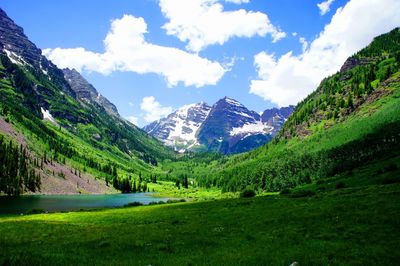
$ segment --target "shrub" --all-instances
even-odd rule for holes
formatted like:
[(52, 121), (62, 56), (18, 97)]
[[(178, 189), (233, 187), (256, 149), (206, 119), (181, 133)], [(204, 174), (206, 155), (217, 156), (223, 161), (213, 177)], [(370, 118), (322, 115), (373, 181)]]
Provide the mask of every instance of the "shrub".
[(25, 214), (39, 214), (44, 213), (46, 212), (42, 209), (38, 208), (34, 208), (32, 209), (31, 209), (25, 212)]
[(248, 198), (253, 197), (256, 195), (255, 191), (252, 189), (247, 189), (243, 190), (240, 194), (240, 197), (244, 198)]
[(292, 192), (291, 197), (296, 198), (305, 197), (314, 196), (316, 194), (315, 191), (309, 190), (296, 190)]
[(280, 191), (280, 195), (286, 195), (291, 193), (291, 190), (288, 188), (286, 188)]
[(390, 164), (385, 167), (385, 171), (388, 172), (394, 171), (398, 169), (398, 166), (396, 164), (392, 163)]
[(168, 204), (173, 203), (187, 202), (186, 201), (185, 199), (180, 199), (172, 200), (174, 199), (171, 199), (167, 200), (167, 202)]
[(382, 180), (382, 184), (386, 185), (389, 184), (400, 183), (400, 178), (394, 176), (390, 176), (388, 177), (387, 177)]
[(335, 186), (337, 188), (335, 189), (340, 189), (345, 188), (345, 184), (343, 182), (339, 181), (340, 182), (337, 182)]
[(128, 207), (141, 206), (144, 204), (140, 202), (132, 202), (130, 203), (129, 203), (125, 205), (124, 206), (124, 207)]

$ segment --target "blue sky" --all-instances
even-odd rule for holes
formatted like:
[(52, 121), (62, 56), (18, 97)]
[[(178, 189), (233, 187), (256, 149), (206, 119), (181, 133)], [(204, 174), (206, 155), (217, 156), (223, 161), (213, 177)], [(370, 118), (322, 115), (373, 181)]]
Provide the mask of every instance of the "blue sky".
[(124, 0), (115, 1), (39, 0), (35, 1), (15, 0), (2, 0), (1, 6), (16, 23), (23, 27), (27, 36), (54, 62), (61, 67), (74, 67), (105, 96), (116, 105), (121, 115), (136, 121), (141, 126), (186, 104), (204, 101), (210, 104), (227, 95), (241, 102), (250, 109), (259, 112), (274, 106), (284, 106), (297, 103), (315, 88), (323, 77), (336, 72), (346, 58), (369, 43), (373, 37), (400, 25), (400, 1), (394, 0), (281, 0), (277, 1), (251, 0)]

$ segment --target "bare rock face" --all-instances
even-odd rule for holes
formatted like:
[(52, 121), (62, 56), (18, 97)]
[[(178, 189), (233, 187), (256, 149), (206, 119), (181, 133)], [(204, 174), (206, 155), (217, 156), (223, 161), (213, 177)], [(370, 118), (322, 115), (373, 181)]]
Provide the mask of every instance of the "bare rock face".
[(345, 62), (341, 68), (340, 71), (342, 73), (346, 72), (356, 67), (361, 65), (365, 65), (370, 63), (372, 59), (368, 58), (361, 58), (353, 57), (349, 57)]
[(66, 68), (62, 70), (65, 78), (74, 92), (76, 93), (78, 99), (82, 101), (87, 103), (96, 104), (103, 108), (110, 115), (117, 117), (119, 117), (118, 111), (114, 104), (111, 103), (108, 99), (103, 96), (83, 77), (82, 77), (80, 73), (73, 69)]

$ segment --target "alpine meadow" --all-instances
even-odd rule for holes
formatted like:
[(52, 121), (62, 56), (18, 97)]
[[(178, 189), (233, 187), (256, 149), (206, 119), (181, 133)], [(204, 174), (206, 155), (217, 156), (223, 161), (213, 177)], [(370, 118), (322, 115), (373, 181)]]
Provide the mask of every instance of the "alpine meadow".
[(102, 2), (93, 1), (5, 0), (0, 6), (0, 265), (390, 265), (397, 265), (400, 257), (400, 3), (394, 0), (273, 1), (269, 3), (257, 0), (174, 0)]

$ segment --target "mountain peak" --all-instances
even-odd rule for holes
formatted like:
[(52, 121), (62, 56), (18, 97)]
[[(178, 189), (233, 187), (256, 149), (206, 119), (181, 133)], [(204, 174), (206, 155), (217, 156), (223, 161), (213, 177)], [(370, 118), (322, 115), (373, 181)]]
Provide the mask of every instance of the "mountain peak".
[(118, 111), (114, 104), (113, 104), (96, 90), (77, 70), (67, 68), (62, 70), (65, 78), (77, 96), (81, 101), (88, 102), (99, 105), (110, 115), (115, 116), (119, 116)]
[(243, 104), (232, 98), (226, 96), (219, 100), (211, 107), (207, 103), (203, 102), (185, 105), (161, 120), (153, 122), (143, 129), (153, 136), (179, 151), (203, 149), (217, 151), (224, 153), (236, 153), (250, 150), (267, 142), (278, 132), (281, 127), (281, 122), (286, 120), (288, 115), (286, 111), (291, 112), (291, 109), (285, 110), (276, 109), (273, 114), (278, 113), (281, 115), (275, 119), (264, 122), (259, 114), (246, 108)]
[(236, 100), (227, 96), (223, 97), (225, 98), (220, 99), (217, 103), (217, 104), (220, 103), (228, 103), (226, 104), (237, 106), (244, 107), (243, 104), (242, 104)]
[(203, 102), (185, 105), (178, 109), (166, 117), (152, 123), (142, 128), (148, 133), (162, 141), (166, 144), (174, 147), (178, 152), (183, 152), (187, 149), (196, 148), (199, 144), (196, 137), (199, 128), (208, 116), (211, 108), (208, 104)]

